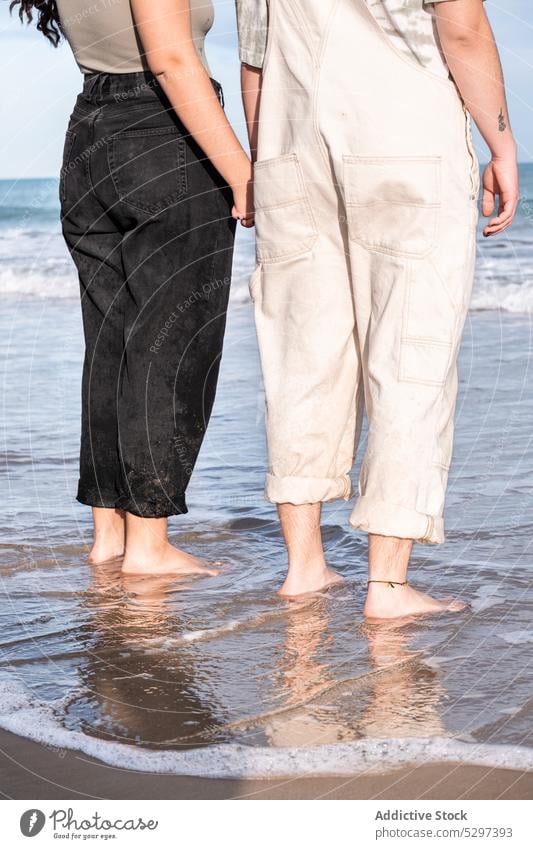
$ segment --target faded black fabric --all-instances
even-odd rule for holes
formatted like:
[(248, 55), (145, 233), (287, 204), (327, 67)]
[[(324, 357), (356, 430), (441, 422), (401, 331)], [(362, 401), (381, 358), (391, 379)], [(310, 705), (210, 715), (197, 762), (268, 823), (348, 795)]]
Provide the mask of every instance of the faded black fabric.
[[(215, 396), (228, 302), (235, 224), (231, 216), (231, 191), (179, 122), (153, 76), (141, 73), (120, 75), (98, 74), (87, 77), (68, 126), (60, 184), (63, 233), (79, 274), (86, 350), (82, 386), (82, 427), (78, 500), (91, 506), (118, 507), (143, 517), (162, 517), (186, 512), (185, 492), (203, 440)], [(212, 82), (222, 102), (220, 84)]]

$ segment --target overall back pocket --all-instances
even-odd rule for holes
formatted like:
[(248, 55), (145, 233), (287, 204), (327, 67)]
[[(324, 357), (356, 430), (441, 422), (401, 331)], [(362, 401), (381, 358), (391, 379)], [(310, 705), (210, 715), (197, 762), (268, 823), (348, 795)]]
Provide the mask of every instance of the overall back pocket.
[(257, 258), (259, 262), (274, 262), (297, 257), (311, 250), (317, 238), (317, 231), (299, 162), (296, 154), (289, 154), (272, 159), (257, 161), (254, 166), (254, 193)]
[(111, 137), (108, 147), (108, 160), (111, 174), (116, 191), (120, 200), (135, 208), (151, 214), (156, 214), (181, 198), (187, 192), (186, 163), (186, 141), (175, 126), (156, 128), (141, 128), (125, 130)]
[(345, 202), (347, 213), (349, 238), (370, 250), (409, 258), (424, 257), (436, 247), (441, 200), (441, 161), (439, 156), (417, 157), (383, 157), (343, 156)]

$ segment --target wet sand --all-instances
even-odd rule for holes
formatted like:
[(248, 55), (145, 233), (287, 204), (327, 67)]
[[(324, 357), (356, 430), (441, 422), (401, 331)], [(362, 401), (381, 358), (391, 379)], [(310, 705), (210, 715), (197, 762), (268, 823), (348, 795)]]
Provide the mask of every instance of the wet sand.
[(153, 774), (117, 769), (75, 751), (54, 750), (0, 730), (0, 792), (3, 799), (204, 799), (276, 799), (287, 800), (336, 799), (453, 800), (486, 799), (531, 800), (533, 796), (533, 773), (507, 769), (495, 769), (470, 765), (433, 763), (405, 768), (382, 774), (357, 775), (352, 777), (281, 779), (276, 781), (209, 779)]

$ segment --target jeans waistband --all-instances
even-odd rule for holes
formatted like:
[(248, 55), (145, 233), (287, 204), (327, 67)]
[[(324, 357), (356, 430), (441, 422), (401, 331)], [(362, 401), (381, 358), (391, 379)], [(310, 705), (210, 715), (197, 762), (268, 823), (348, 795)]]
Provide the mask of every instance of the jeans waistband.
[[(126, 102), (132, 100), (140, 100), (164, 95), (163, 90), (156, 76), (147, 70), (133, 73), (117, 74), (102, 72), (85, 75), (82, 94), (87, 101), (96, 104)], [(211, 78), (212, 84), (222, 106), (224, 106), (224, 100), (222, 86), (218, 81)]]

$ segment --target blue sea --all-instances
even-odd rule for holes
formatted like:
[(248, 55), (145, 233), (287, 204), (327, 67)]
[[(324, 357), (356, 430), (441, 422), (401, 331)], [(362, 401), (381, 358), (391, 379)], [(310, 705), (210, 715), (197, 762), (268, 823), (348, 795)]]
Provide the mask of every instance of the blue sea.
[(189, 515), (172, 520), (172, 539), (192, 552), (226, 564), (218, 578), (187, 581), (123, 578), (116, 566), (93, 568), (86, 562), (91, 529), (89, 510), (75, 502), (79, 429), (79, 387), (83, 349), (76, 274), (60, 237), (57, 180), (0, 181), (0, 342), (2, 373), (2, 510), (0, 514), (0, 726), (53, 747), (77, 749), (118, 767), (193, 775), (236, 776), (342, 775), (440, 759), (533, 769), (533, 562), (533, 384), (532, 380), (533, 242), (533, 165), (521, 166), (521, 202), (515, 226), (496, 239), (480, 239), (475, 288), (460, 357), (455, 451), (446, 510), (447, 541), (442, 547), (416, 547), (410, 581), (434, 595), (454, 595), (471, 603), (470, 612), (421, 619), (407, 624), (369, 625), (361, 619), (366, 576), (365, 536), (347, 528), (350, 503), (328, 503), (323, 514), (327, 559), (347, 580), (328, 594), (294, 605), (275, 595), (284, 575), (285, 557), (275, 513), (262, 497), (265, 457), (261, 376), (247, 284), (253, 264), (253, 234), (239, 233), (224, 358), (214, 415), (189, 492)]

